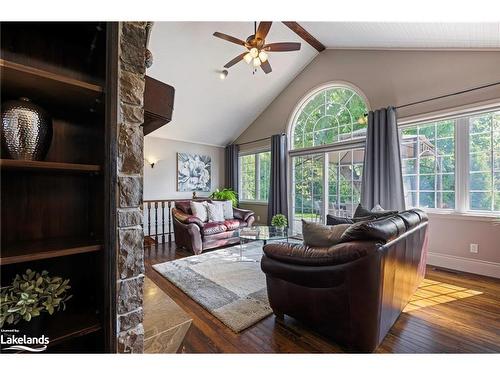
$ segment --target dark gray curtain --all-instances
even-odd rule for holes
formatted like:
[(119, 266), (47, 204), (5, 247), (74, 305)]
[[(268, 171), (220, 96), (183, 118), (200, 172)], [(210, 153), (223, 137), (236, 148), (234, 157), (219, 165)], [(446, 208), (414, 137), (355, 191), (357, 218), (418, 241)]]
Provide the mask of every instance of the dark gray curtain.
[(225, 147), (225, 187), (232, 189), (238, 193), (239, 176), (238, 159), (239, 146), (236, 144), (231, 144)]
[(270, 225), (273, 216), (279, 213), (285, 215), (288, 219), (288, 208), (287, 201), (288, 197), (287, 188), (287, 137), (283, 134), (279, 134), (271, 136), (271, 157), (270, 180), (270, 186), (268, 200), (268, 225)]
[(385, 210), (404, 210), (405, 206), (402, 175), (401, 168), (401, 159), (399, 137), (397, 125), (397, 115), (396, 110), (392, 107), (369, 112), (366, 144), (365, 151), (361, 195), (361, 202), (364, 207), (371, 209), (379, 203)]

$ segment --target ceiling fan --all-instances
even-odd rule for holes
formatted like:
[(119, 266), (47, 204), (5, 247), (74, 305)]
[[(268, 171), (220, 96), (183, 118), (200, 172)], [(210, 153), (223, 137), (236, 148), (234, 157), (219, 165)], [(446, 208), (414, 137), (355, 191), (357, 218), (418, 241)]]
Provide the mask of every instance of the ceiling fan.
[(265, 39), (271, 27), (272, 22), (260, 22), (257, 28), (257, 22), (254, 23), (254, 34), (250, 35), (245, 41), (220, 32), (214, 32), (214, 36), (225, 40), (246, 47), (245, 51), (224, 65), (225, 68), (229, 68), (243, 59), (248, 65), (251, 61), (256, 69), (259, 65), (266, 74), (270, 73), (272, 70), (271, 66), (268, 60), (267, 52), (284, 52), (300, 50), (301, 43), (293, 42), (283, 42), (266, 44)]

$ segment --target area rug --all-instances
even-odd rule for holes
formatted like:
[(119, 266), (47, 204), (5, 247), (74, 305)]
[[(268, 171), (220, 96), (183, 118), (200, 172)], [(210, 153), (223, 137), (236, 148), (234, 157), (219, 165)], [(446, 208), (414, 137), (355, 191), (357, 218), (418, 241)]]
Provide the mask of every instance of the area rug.
[[(260, 267), (260, 260), (262, 256), (262, 241), (243, 244), (241, 263), (240, 258), (239, 245), (177, 260), (154, 265), (154, 269), (202, 306), (223, 323), (235, 332), (239, 332), (253, 325), (272, 313), (268, 300), (265, 276)], [(252, 263), (251, 260), (258, 260)]]

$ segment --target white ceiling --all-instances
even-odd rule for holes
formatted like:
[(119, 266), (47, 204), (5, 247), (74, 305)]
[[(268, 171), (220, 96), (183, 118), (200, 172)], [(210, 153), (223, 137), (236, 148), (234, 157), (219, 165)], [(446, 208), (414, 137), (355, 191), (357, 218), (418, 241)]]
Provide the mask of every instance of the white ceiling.
[(237, 138), (313, 58), (317, 55), (316, 51), (280, 22), (274, 22), (266, 40), (268, 42), (294, 41), (303, 43), (300, 51), (283, 53), (269, 53), (269, 62), (274, 70), (266, 76), (260, 68), (256, 74), (252, 75), (252, 67), (242, 61), (230, 68), (228, 77), (224, 80), (220, 80), (217, 71), (227, 62), (243, 52), (242, 47), (215, 37), (211, 34), (216, 31), (231, 35), (244, 40), (253, 32), (253, 22), (155, 22), (152, 32), (149, 47), (153, 54), (154, 60), (153, 66), (147, 71), (148, 75), (174, 86), (176, 90), (175, 95), (173, 119), (169, 124), (152, 133), (150, 136), (217, 145), (225, 145)]
[(328, 48), (451, 48), (463, 49), (472, 48), (500, 48), (500, 23), (387, 23), (365, 22), (299, 22), (305, 29), (319, 40)]

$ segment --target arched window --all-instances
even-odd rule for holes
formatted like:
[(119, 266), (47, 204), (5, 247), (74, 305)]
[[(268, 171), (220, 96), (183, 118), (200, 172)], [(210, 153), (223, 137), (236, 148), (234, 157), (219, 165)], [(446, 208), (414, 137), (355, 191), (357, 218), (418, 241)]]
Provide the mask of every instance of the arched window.
[(365, 99), (354, 89), (346, 85), (334, 84), (313, 93), (307, 98), (303, 102), (296, 112), (292, 123), (291, 142), (291, 149), (297, 149), (306, 148), (330, 144), (354, 138), (364, 137), (366, 134), (366, 123), (364, 115), (368, 112), (368, 107)]

